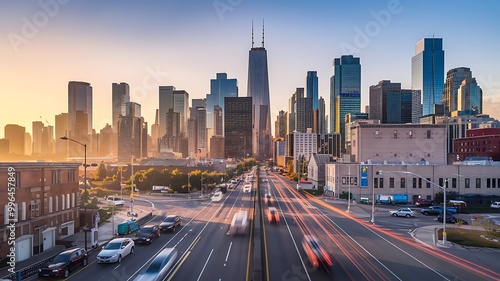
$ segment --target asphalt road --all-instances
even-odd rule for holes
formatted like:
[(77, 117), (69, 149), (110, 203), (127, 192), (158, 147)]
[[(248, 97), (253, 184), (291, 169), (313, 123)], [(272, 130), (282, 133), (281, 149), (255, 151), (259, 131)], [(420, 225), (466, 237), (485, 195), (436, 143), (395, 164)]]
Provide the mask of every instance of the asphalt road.
[[(182, 216), (182, 226), (173, 233), (164, 233), (149, 245), (136, 245), (135, 253), (124, 258), (121, 264), (96, 264), (95, 259), (96, 253), (91, 254), (88, 266), (72, 273), (68, 280), (132, 280), (146, 268), (154, 256), (165, 247), (175, 247), (179, 252), (166, 280), (251, 280), (256, 259), (252, 257), (254, 240), (250, 229), (254, 221), (253, 205), (262, 206), (262, 213), (256, 209), (255, 216), (262, 214), (262, 225), (257, 225), (262, 236), (262, 254), (261, 259), (263, 280), (484, 280), (499, 280), (498, 252), (486, 252), (430, 247), (416, 242), (409, 234), (414, 228), (437, 223), (434, 217), (427, 217), (419, 214), (414, 218), (393, 218), (387, 213), (392, 207), (380, 207), (376, 214), (376, 225), (371, 224), (368, 218), (358, 218), (346, 212), (346, 205), (306, 196), (294, 190), (295, 184), (273, 173), (261, 172), (260, 189), (254, 188), (253, 193), (242, 193), (242, 182), (234, 189), (229, 189), (220, 202), (182, 198), (148, 197), (148, 201), (154, 204), (156, 217), (152, 221), (159, 223), (166, 215), (175, 214)], [(303, 235), (312, 235), (318, 238), (320, 244), (328, 253), (334, 265), (313, 267), (302, 245)], [(248, 211), (250, 220), (245, 234), (236, 236), (228, 233), (233, 215), (240, 210)], [(279, 224), (270, 224), (265, 215), (269, 206), (277, 207), (281, 218)], [(275, 203), (265, 205), (263, 198), (265, 193), (271, 193)]]

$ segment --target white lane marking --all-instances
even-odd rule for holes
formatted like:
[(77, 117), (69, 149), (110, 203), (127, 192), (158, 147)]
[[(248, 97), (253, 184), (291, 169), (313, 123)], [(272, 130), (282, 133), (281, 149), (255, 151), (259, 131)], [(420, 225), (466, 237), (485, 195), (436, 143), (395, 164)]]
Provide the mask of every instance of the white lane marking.
[(214, 249), (212, 249), (203, 267), (197, 280), (198, 281), (200, 280), (203, 273), (209, 261)]
[(174, 248), (178, 246), (188, 234), (187, 232), (174, 246)]
[(226, 263), (228, 260), (229, 255), (231, 250), (232, 244), (232, 242), (230, 242), (230, 243), (227, 254), (225, 260)]
[(116, 270), (119, 266), (120, 267), (121, 264), (117, 265), (114, 269)]

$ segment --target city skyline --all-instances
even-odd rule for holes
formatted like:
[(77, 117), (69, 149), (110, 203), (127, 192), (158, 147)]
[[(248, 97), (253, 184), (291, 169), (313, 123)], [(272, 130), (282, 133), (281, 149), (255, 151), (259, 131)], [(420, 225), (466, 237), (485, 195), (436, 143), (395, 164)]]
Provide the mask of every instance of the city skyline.
[[(112, 84), (124, 82), (130, 85), (130, 101), (141, 103), (143, 116), (148, 124), (153, 124), (158, 102), (159, 86), (172, 86), (190, 93), (190, 100), (204, 98), (210, 91), (210, 80), (219, 72), (237, 80), (240, 87), (239, 97), (246, 97), (248, 50), (251, 46), (251, 21), (255, 20), (257, 46), (259, 39), (261, 18), (266, 20), (266, 49), (268, 53), (269, 80), (272, 121), (280, 110), (288, 110), (281, 101), (288, 100), (297, 87), (306, 87), (306, 71), (318, 71), (319, 96), (329, 104), (329, 80), (333, 58), (348, 54), (361, 58), (361, 108), (368, 104), (369, 87), (383, 80), (398, 81), (405, 90), (411, 87), (411, 59), (415, 52), (415, 44), (423, 38), (442, 38), (445, 52), (445, 72), (456, 67), (469, 67), (483, 90), (485, 114), (500, 118), (494, 107), (500, 104), (500, 76), (494, 67), (500, 56), (495, 49), (500, 40), (494, 36), (497, 23), (493, 7), (500, 5), (492, 1), (478, 5), (471, 1), (451, 6), (446, 3), (417, 3), (410, 1), (362, 1), (363, 5), (351, 3), (293, 2), (237, 1), (222, 1), (187, 3), (154, 3), (116, 2), (96, 3), (48, 0), (28, 3), (7, 2), (0, 4), (3, 14), (1, 18), (0, 33), (4, 35), (0, 43), (0, 49), (5, 65), (0, 70), (0, 94), (9, 101), (0, 104), (0, 127), (4, 128), (6, 124), (19, 124), (32, 134), (32, 122), (39, 121), (55, 126), (55, 116), (67, 112), (67, 86), (69, 81), (89, 82), (93, 90), (93, 128), (99, 131), (106, 124), (112, 124)], [(466, 14), (473, 18), (464, 25), (458, 14)], [(172, 12), (168, 18), (161, 15), (166, 11)], [(0, 138), (4, 138), (4, 130), (0, 130)], [(426, 14), (424, 22), (420, 16)]]

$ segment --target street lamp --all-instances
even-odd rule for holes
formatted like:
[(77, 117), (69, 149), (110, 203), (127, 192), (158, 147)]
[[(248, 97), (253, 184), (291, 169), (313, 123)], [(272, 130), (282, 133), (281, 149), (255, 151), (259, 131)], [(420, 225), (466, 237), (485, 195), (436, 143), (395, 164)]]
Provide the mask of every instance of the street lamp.
[(85, 251), (87, 251), (87, 229), (88, 229), (86, 217), (87, 213), (87, 206), (86, 202), (87, 198), (87, 181), (86, 176), (87, 160), (86, 162), (87, 156), (87, 145), (78, 141), (75, 140), (67, 137), (68, 136), (63, 136), (59, 138), (62, 140), (66, 140), (71, 141), (83, 146), (84, 148), (84, 199), (84, 219), (85, 227), (84, 225), (85, 247)]
[[(446, 215), (447, 211), (446, 196), (446, 184), (448, 180), (447, 178), (444, 182), (444, 186), (441, 186), (437, 184), (418, 174), (408, 171), (388, 171), (388, 173), (397, 173), (410, 174), (418, 177), (433, 185), (438, 187), (443, 190), (443, 208), (442, 212), (443, 220), (443, 230), (442, 234), (443, 238), (442, 242), (444, 245), (447, 241), (446, 228)], [(383, 171), (378, 171), (378, 174), (381, 175)]]

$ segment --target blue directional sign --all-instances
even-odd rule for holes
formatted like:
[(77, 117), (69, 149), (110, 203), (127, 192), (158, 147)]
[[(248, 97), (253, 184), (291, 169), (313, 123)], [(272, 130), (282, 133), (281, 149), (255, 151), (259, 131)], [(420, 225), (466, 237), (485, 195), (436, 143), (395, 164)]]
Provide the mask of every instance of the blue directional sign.
[(360, 165), (360, 187), (368, 187), (369, 179), (368, 181), (368, 176), (369, 166), (367, 165)]

